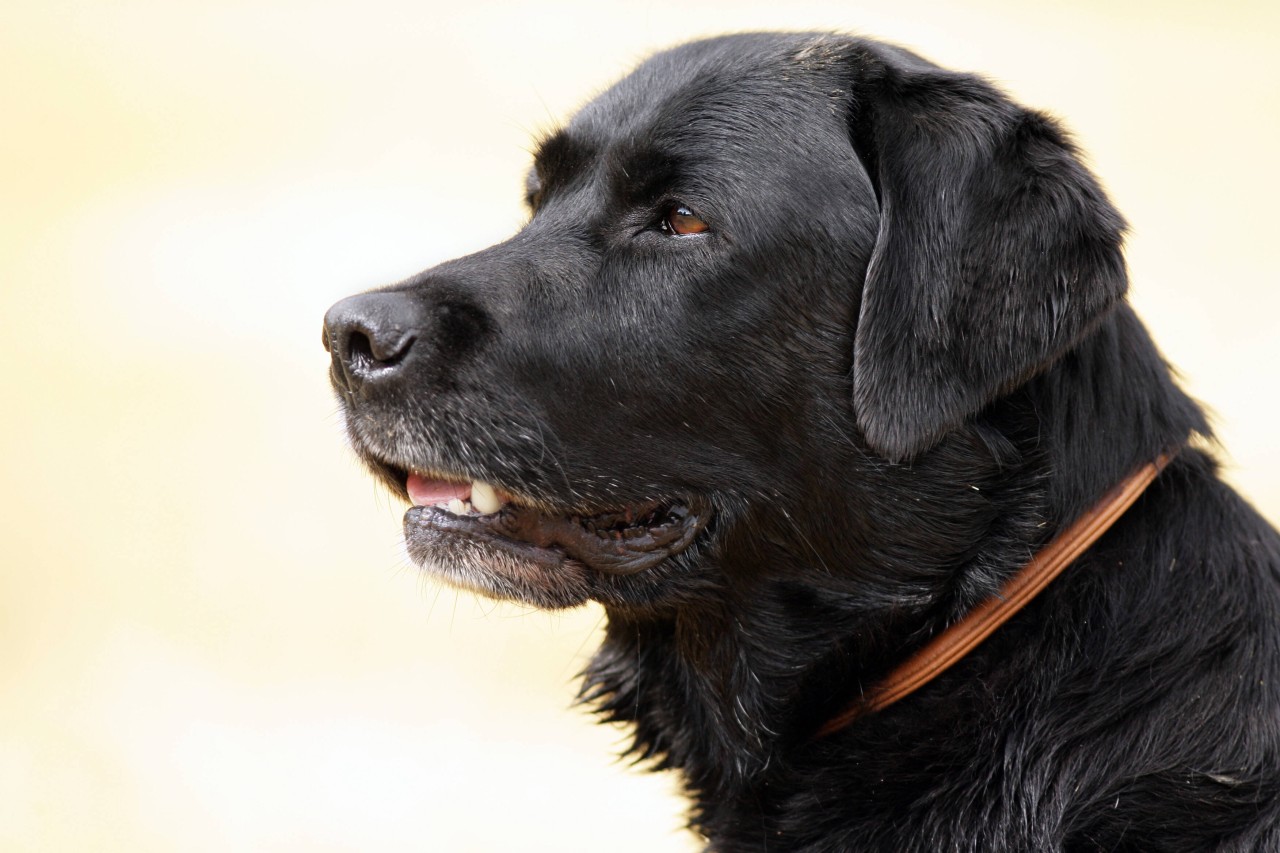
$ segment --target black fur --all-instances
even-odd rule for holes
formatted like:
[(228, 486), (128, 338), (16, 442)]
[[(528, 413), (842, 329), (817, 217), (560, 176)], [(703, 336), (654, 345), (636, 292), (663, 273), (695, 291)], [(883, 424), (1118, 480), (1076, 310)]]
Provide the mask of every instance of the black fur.
[[(1218, 478), (1201, 410), (1184, 395), (1124, 298), (1123, 223), (1054, 120), (1016, 105), (987, 83), (877, 42), (834, 36), (751, 34), (698, 42), (657, 55), (591, 103), (543, 145), (527, 187), (534, 217), (513, 239), (336, 310), (326, 332), (354, 443), (376, 472), (403, 494), (405, 470), (427, 470), (496, 483), (553, 512), (582, 513), (663, 498), (708, 508), (712, 519), (690, 549), (636, 575), (609, 575), (568, 560), (557, 572), (520, 564), (451, 577), (486, 593), (557, 607), (598, 599), (609, 614), (605, 640), (588, 671), (582, 697), (607, 718), (634, 726), (634, 754), (680, 773), (693, 803), (691, 822), (715, 850), (907, 851), (1280, 850), (1280, 536)], [(963, 661), (913, 696), (824, 740), (814, 730), (917, 647), (989, 595), (1053, 535), (1137, 466), (1179, 447), (1176, 459), (1114, 528), (1034, 602)], [(678, 237), (662, 226), (673, 205), (686, 206), (711, 226), (705, 234)], [(367, 339), (343, 337), (358, 313)]]

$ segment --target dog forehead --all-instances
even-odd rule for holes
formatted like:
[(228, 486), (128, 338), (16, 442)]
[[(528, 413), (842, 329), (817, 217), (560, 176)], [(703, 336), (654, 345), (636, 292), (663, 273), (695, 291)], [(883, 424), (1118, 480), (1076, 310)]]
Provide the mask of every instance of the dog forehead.
[(856, 50), (856, 40), (827, 34), (751, 33), (690, 42), (656, 54), (583, 106), (563, 128), (543, 139), (525, 185), (530, 198), (544, 188), (594, 175), (611, 183), (647, 184), (680, 171), (676, 164), (700, 161), (721, 176), (784, 175), (787, 170), (776, 162), (779, 155), (799, 163), (825, 159), (820, 150), (836, 151), (847, 144), (846, 117), (851, 96), (849, 56)]
[(692, 136), (709, 143), (757, 137), (774, 126), (798, 127), (830, 114), (850, 97), (849, 87), (838, 82), (845, 77), (851, 41), (826, 34), (751, 33), (692, 42), (655, 54), (580, 109), (565, 128), (567, 134), (597, 149), (621, 141), (634, 144), (663, 139), (686, 141)]

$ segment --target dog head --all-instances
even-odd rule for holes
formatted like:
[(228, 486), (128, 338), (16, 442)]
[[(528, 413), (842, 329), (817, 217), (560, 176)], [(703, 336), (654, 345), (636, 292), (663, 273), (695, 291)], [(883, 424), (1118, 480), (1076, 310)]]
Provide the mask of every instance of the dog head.
[[(414, 505), (404, 520), (410, 554), (452, 582), (490, 595), (559, 608), (594, 598), (619, 607), (668, 606), (725, 583), (726, 574), (795, 563), (823, 567), (909, 539), (921, 513), (880, 500), (891, 482), (946, 465), (976, 413), (1052, 363), (1083, 336), (1125, 291), (1121, 221), (1054, 122), (1014, 104), (978, 78), (945, 71), (895, 47), (835, 36), (753, 34), (697, 42), (657, 55), (583, 108), (565, 127), (542, 141), (527, 182), (530, 222), (510, 240), (387, 288), (340, 301), (326, 316), (324, 338), (354, 447), (375, 474)], [(992, 472), (968, 470), (938, 502), (933, 523), (973, 516), (965, 490)]]

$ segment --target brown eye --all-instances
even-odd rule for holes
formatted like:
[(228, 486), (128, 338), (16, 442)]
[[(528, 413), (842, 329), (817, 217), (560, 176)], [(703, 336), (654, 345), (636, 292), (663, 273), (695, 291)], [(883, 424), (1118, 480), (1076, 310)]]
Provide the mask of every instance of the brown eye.
[(697, 216), (688, 208), (677, 204), (669, 209), (662, 223), (662, 230), (668, 233), (681, 236), (697, 234), (708, 230), (708, 224)]

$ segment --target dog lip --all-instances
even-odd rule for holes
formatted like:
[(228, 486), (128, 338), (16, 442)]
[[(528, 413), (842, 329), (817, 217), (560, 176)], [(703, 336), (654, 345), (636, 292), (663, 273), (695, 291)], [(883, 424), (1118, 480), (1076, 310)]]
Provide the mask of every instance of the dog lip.
[(708, 504), (695, 497), (645, 501), (593, 513), (556, 505), (493, 485), (502, 505), (495, 513), (452, 513), (443, 506), (445, 490), (464, 502), (477, 478), (433, 467), (425, 468), (393, 462), (357, 441), (357, 450), (378, 476), (411, 505), (404, 518), (404, 534), (412, 557), (419, 563), (437, 556), (447, 561), (452, 547), (464, 539), (494, 549), (547, 570), (575, 563), (604, 575), (632, 575), (653, 567), (688, 548), (706, 525), (711, 515)]
[(543, 570), (552, 570), (562, 567), (567, 557), (562, 551), (506, 537), (486, 528), (493, 517), (458, 516), (439, 506), (413, 506), (404, 515), (404, 534), (411, 554), (420, 562), (435, 551), (447, 551), (451, 538), (468, 539), (490, 547), (495, 547), (521, 560), (532, 563)]
[(707, 512), (690, 504), (654, 501), (635, 506), (591, 515), (553, 514), (531, 507), (508, 503), (492, 515), (457, 515), (437, 506), (414, 506), (405, 516), (405, 537), (431, 548), (439, 544), (442, 537), (460, 536), (496, 547), (544, 566), (560, 564), (568, 557), (604, 575), (635, 575), (686, 549), (705, 525)]

